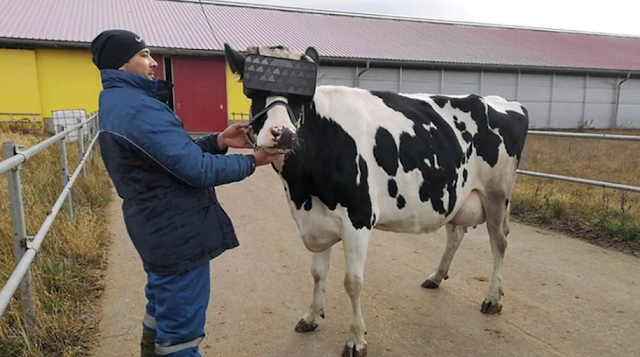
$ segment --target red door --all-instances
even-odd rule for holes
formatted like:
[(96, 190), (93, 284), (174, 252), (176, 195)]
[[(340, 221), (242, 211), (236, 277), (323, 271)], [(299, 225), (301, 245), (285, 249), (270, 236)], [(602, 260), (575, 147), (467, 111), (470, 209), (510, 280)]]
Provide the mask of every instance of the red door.
[(223, 130), (227, 127), (226, 102), (225, 62), (223, 58), (172, 57), (172, 69), (174, 86), (174, 108), (177, 115), (183, 122), (186, 130), (191, 133), (200, 132), (218, 132)]

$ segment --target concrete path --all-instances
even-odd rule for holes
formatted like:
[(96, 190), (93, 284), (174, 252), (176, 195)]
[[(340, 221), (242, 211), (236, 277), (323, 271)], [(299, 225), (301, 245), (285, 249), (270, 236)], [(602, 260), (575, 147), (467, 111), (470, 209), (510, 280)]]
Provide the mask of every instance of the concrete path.
[[(429, 235), (396, 234), (376, 231), (371, 241), (365, 275), (363, 311), (368, 331), (368, 357), (379, 356), (640, 356), (640, 259), (604, 249), (552, 232), (513, 223), (504, 268), (504, 309), (501, 315), (485, 316), (480, 310), (492, 271), (491, 251), (484, 226), (468, 232), (452, 264), (449, 278), (435, 292), (420, 287), (436, 264), (444, 247), (445, 237), (443, 230)], [(257, 173), (243, 182), (220, 187), (218, 191), (220, 200), (234, 222), (242, 246), (224, 254), (212, 262), (212, 291), (205, 339), (201, 345), (203, 356), (241, 357), (246, 356), (298, 356), (313, 357), (340, 356), (346, 336), (350, 314), (350, 304), (343, 287), (344, 257), (341, 243), (334, 247), (326, 299), (326, 318), (316, 332), (305, 334), (294, 333), (294, 326), (308, 308), (313, 287), (309, 271), (311, 256), (302, 243), (290, 214), (280, 179), (271, 168), (259, 168)], [(143, 292), (145, 277), (140, 261), (126, 233), (118, 198), (110, 208), (112, 241), (100, 329), (100, 344), (92, 355), (102, 357), (139, 356), (140, 327), (145, 303)]]

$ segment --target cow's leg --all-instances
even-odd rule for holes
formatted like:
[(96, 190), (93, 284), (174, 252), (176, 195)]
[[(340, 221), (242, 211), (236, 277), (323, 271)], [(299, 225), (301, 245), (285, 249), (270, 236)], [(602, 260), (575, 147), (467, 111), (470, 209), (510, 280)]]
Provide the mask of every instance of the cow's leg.
[(483, 207), (484, 205), (487, 221), (487, 228), (490, 238), (491, 247), (494, 260), (493, 269), (493, 274), (487, 295), (481, 307), (482, 313), (492, 314), (500, 312), (503, 309), (500, 300), (503, 294), (502, 283), (502, 268), (504, 255), (507, 247), (507, 235), (509, 230), (507, 221), (508, 219), (507, 215), (508, 211), (507, 194), (495, 193), (487, 197), (483, 197)]
[(438, 288), (442, 280), (448, 278), (448, 271), (453, 258), (463, 238), (465, 231), (464, 227), (447, 224), (446, 226), (447, 240), (446, 246), (442, 256), (438, 264), (431, 275), (429, 277), (422, 285), (423, 288), (432, 289)]
[(510, 231), (509, 224), (510, 211), (511, 207), (510, 202), (507, 202), (506, 205), (506, 209), (503, 220), (502, 229), (503, 227), (503, 232), (506, 238), (508, 236)]
[(317, 253), (313, 253), (313, 259), (311, 267), (311, 271), (314, 281), (314, 289), (313, 300), (308, 311), (295, 327), (295, 332), (307, 332), (314, 331), (318, 326), (318, 322), (320, 319), (325, 317), (324, 312), (325, 296), (327, 277), (329, 269), (332, 247), (329, 247), (324, 251)]
[(361, 308), (361, 294), (364, 282), (364, 272), (370, 232), (366, 232), (350, 234), (343, 238), (344, 251), (346, 263), (346, 271), (344, 283), (346, 291), (350, 298), (352, 305), (352, 319), (350, 325), (348, 338), (343, 351), (342, 357), (362, 357), (366, 356), (366, 342), (364, 337), (366, 330)]

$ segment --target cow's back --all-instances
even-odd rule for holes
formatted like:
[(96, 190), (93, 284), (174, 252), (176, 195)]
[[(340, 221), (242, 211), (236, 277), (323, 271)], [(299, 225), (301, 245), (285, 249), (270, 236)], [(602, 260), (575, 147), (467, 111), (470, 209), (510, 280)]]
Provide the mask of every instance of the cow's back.
[[(311, 111), (305, 120), (306, 133), (301, 127), (300, 135), (301, 147), (292, 158), (287, 159), (288, 170), (283, 177), (288, 183), (290, 197), (298, 200), (293, 210), (313, 212), (310, 208), (311, 196), (315, 196), (339, 217), (344, 210), (335, 209), (345, 201), (349, 219), (355, 228), (376, 228), (404, 232), (434, 231), (452, 218), (472, 190), (484, 190), (487, 185), (503, 176), (509, 181), (513, 181), (516, 166), (521, 154), (528, 124), (525, 111), (521, 105), (497, 97), (428, 95), (424, 94), (402, 95), (386, 92), (373, 92), (351, 88), (327, 86), (318, 88)], [(507, 186), (512, 186), (513, 182), (503, 182)]]

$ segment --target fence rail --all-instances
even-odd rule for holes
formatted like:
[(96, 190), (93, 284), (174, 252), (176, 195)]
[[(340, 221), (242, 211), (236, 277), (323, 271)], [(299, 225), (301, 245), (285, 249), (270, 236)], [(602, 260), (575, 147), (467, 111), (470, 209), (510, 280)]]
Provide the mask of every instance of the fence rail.
[(623, 141), (640, 141), (640, 136), (619, 135), (609, 134), (591, 134), (583, 133), (561, 132), (541, 131), (537, 131), (529, 130), (528, 135), (550, 136), (561, 137), (583, 138), (592, 139), (616, 140)]
[[(85, 164), (91, 156), (98, 137), (97, 122), (97, 114), (93, 114), (87, 119), (65, 130), (59, 126), (59, 133), (48, 139), (24, 151), (18, 151), (19, 146), (14, 143), (3, 143), (3, 150), (4, 160), (0, 164), (0, 174), (7, 174), (14, 232), (14, 250), (16, 255), (17, 265), (11, 276), (0, 292), (0, 317), (3, 316), (15, 292), (20, 288), (22, 308), (27, 329), (35, 329), (35, 308), (33, 304), (33, 288), (31, 282), (30, 267), (44, 239), (51, 228), (65, 200), (69, 203), (69, 216), (73, 216), (73, 207), (71, 203), (71, 188), (81, 173), (85, 171)], [(22, 164), (43, 150), (53, 145), (59, 141), (63, 168), (63, 190), (36, 235), (32, 237), (27, 237), (19, 171)], [(77, 130), (79, 137), (78, 144), (81, 159), (73, 174), (69, 177), (66, 156), (66, 148), (65, 137)], [(84, 137), (81, 130), (85, 125), (88, 129), (87, 140), (91, 140), (86, 150), (84, 150)]]
[[(640, 193), (640, 187), (606, 182), (580, 178), (530, 171), (522, 170), (517, 170), (518, 174), (529, 176), (558, 180), (575, 183), (585, 184), (590, 185)], [(590, 139), (616, 140), (623, 141), (640, 141), (640, 136), (615, 135), (609, 134), (598, 134), (576, 133), (541, 131), (528, 130), (528, 135), (550, 136), (561, 137), (583, 138)]]
[[(232, 111), (230, 120), (235, 121), (241, 120), (239, 121), (241, 121), (250, 119), (250, 117), (249, 113), (241, 112), (240, 113), (236, 112), (233, 112)], [(245, 118), (246, 116), (246, 119)]]

